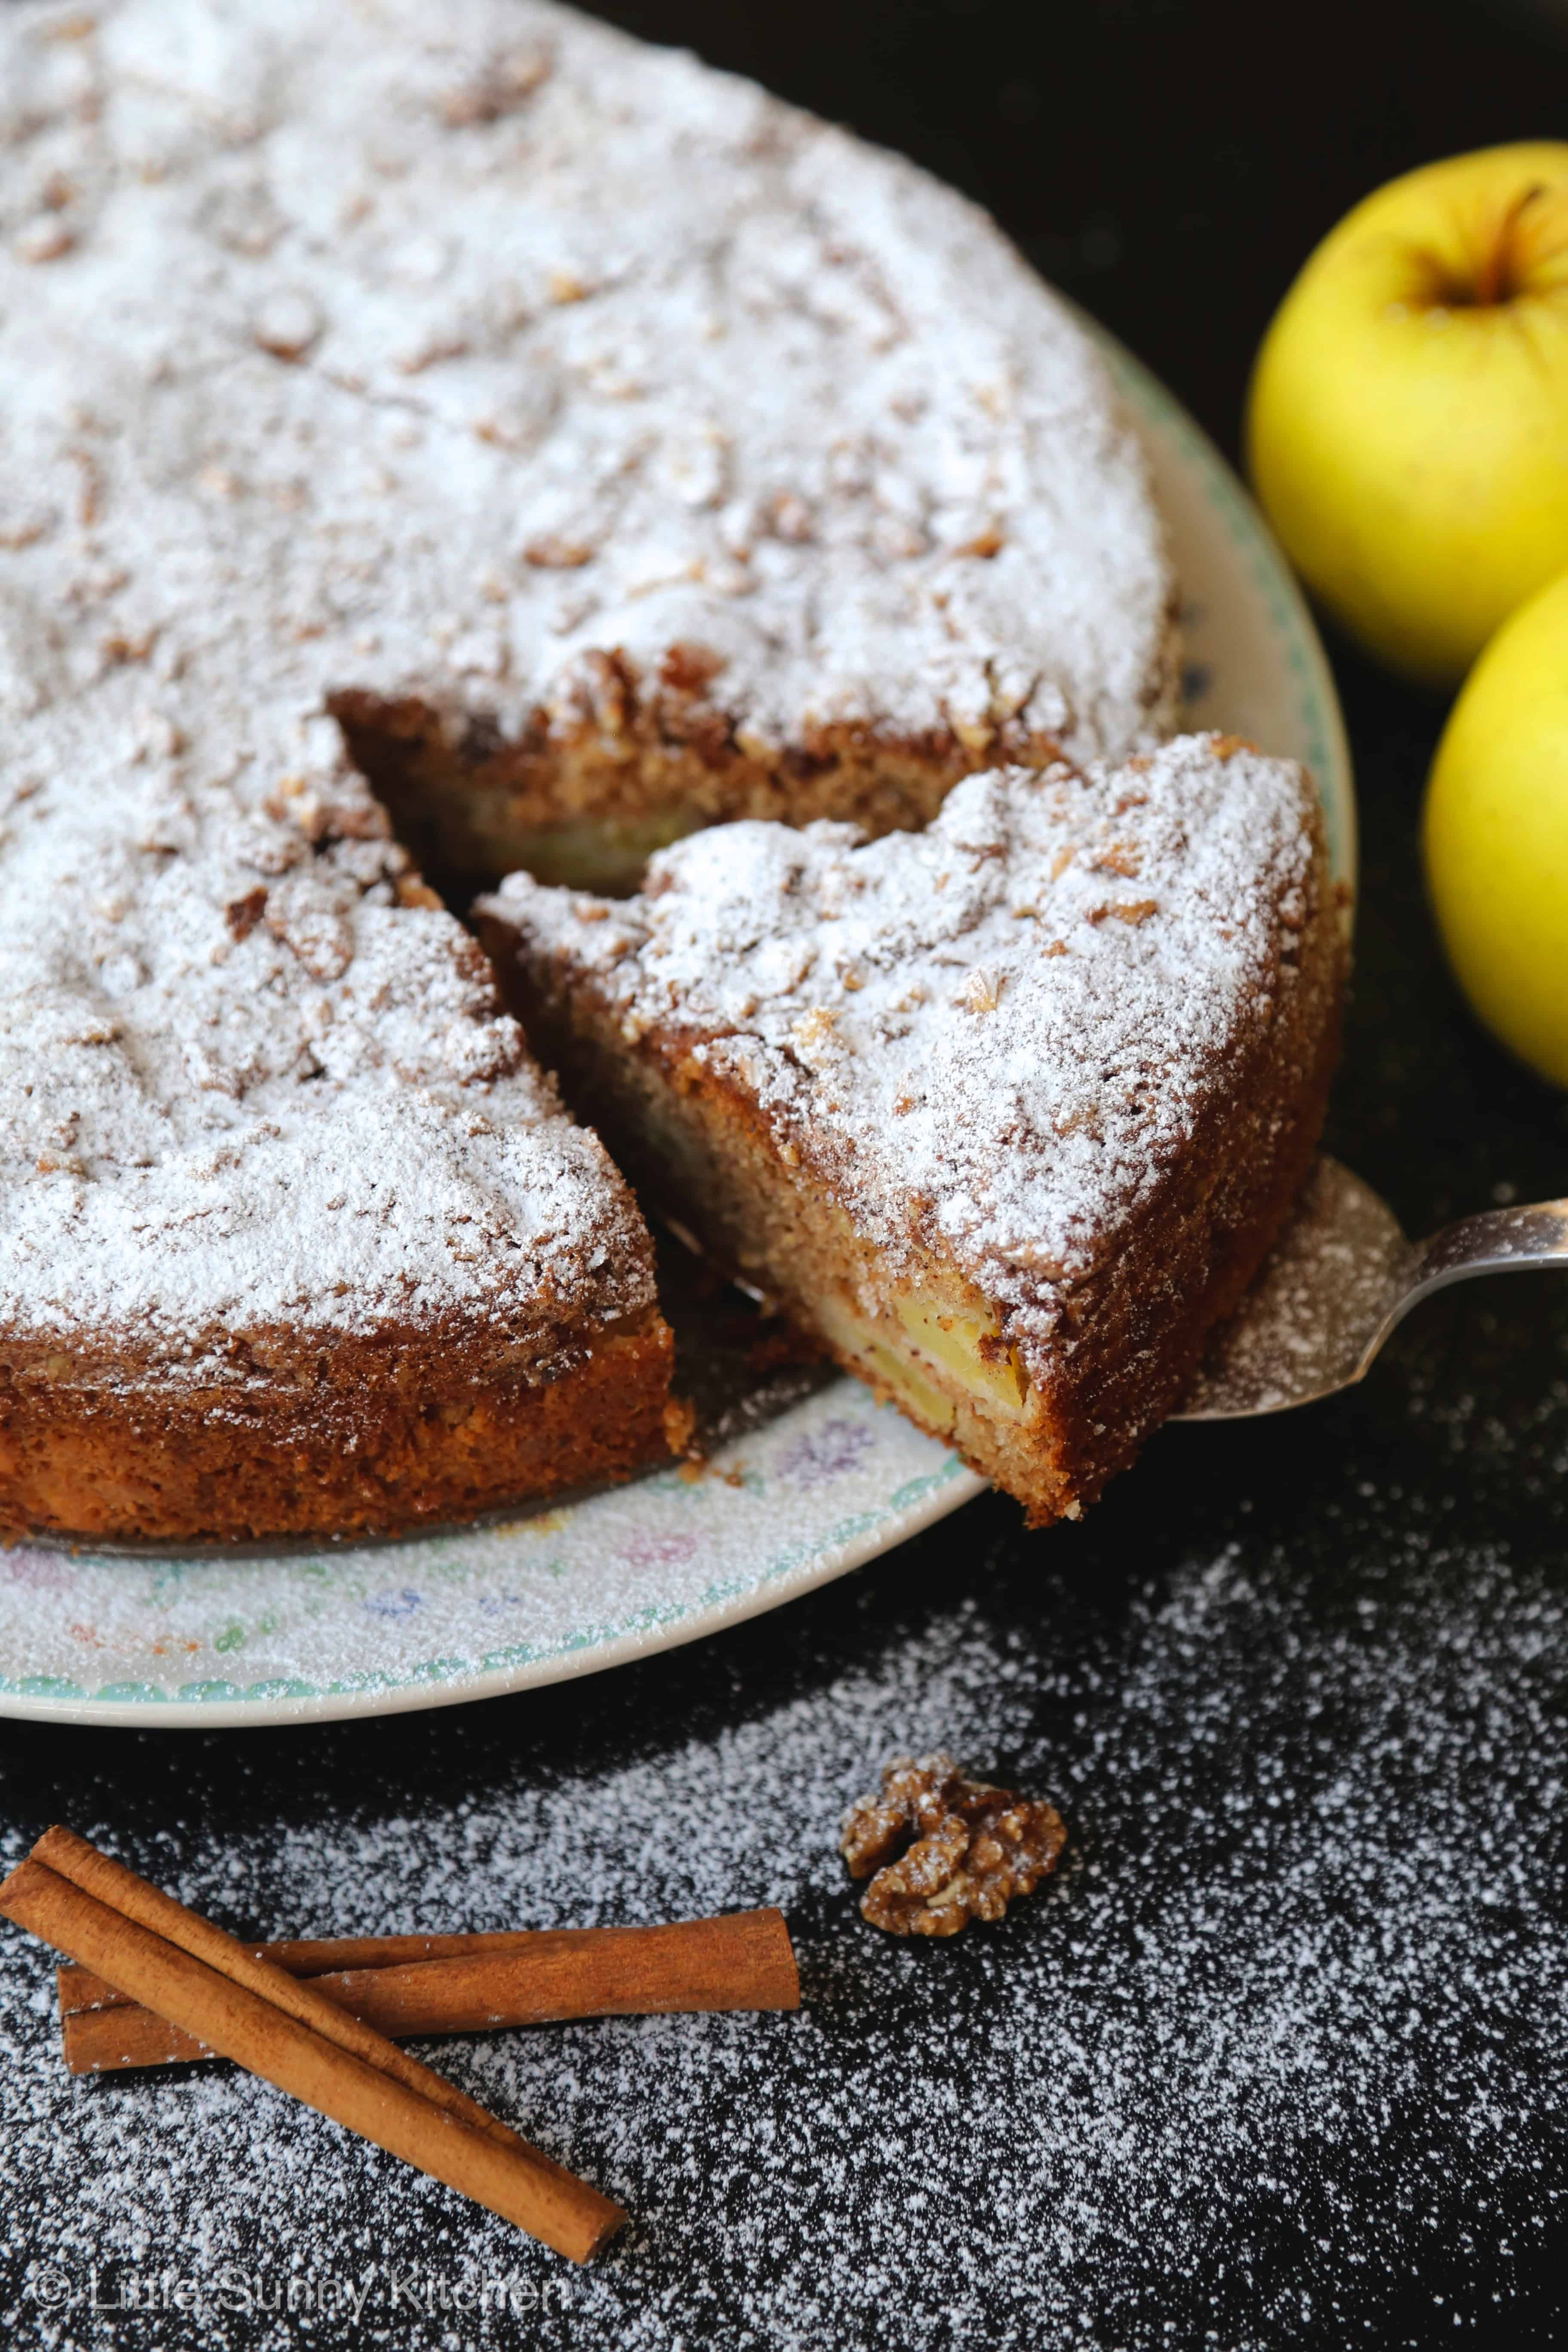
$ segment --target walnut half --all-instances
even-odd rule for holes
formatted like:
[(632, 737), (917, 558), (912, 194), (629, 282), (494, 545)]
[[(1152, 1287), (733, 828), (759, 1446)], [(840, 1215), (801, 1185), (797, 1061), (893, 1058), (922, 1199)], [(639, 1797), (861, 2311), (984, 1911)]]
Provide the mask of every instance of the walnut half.
[(1030, 1892), (1054, 1868), (1066, 1841), (1066, 1826), (1052, 1805), (965, 1778), (951, 1754), (940, 1751), (921, 1759), (897, 1758), (883, 1769), (881, 1794), (862, 1799), (845, 1817), (840, 1843), (852, 1878), (872, 1877), (860, 1906), (866, 1920), (894, 1934), (945, 1937), (958, 1933), (970, 1919), (1000, 1920), (1014, 1896)]

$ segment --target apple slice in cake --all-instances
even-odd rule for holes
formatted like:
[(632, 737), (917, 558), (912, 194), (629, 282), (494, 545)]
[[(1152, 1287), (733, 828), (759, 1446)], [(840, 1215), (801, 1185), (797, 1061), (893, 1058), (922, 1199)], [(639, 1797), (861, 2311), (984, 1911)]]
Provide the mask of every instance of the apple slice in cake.
[(1279, 1231), (1314, 1151), (1335, 1051), (1344, 955), (1316, 795), (1303, 771), (1225, 737), (1185, 736), (1121, 765), (996, 770), (960, 783), (927, 831), (866, 841), (850, 826), (742, 822), (695, 835), (654, 858), (641, 896), (614, 903), (513, 877), (479, 906), (483, 934), (538, 1049), (643, 1190), (719, 1262), (823, 1341), (839, 1360), (1025, 1504), (1034, 1524), (1078, 1515), (1178, 1400), (1211, 1325), (1233, 1307)]

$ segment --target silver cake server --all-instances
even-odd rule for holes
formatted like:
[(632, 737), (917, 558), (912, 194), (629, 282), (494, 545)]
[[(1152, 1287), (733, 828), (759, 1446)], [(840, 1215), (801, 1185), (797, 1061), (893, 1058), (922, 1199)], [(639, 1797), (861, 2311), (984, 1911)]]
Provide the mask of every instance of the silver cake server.
[(1308, 1403), (1361, 1381), (1397, 1323), (1426, 1296), (1458, 1280), (1487, 1274), (1568, 1265), (1568, 1200), (1497, 1209), (1459, 1219), (1424, 1242), (1409, 1243), (1386, 1203), (1341, 1163), (1326, 1156), (1320, 1158), (1294, 1219), (1233, 1317), (1213, 1336), (1198, 1380), (1174, 1419), (1210, 1420), (1256, 1416)]

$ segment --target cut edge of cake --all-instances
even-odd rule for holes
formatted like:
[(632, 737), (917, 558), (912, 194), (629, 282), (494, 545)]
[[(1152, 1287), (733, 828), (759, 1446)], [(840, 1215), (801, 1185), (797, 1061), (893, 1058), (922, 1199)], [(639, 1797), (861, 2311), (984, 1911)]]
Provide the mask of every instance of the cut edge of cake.
[[(623, 896), (637, 889), (651, 856), (696, 830), (750, 818), (802, 825), (818, 820), (854, 823), (869, 836), (927, 826), (960, 780), (1005, 762), (1042, 768), (1065, 756), (1058, 734), (1000, 721), (901, 736), (894, 726), (862, 721), (804, 727), (796, 742), (749, 741), (723, 700), (718, 657), (701, 642), (670, 647), (657, 673), (645, 674), (626, 653), (593, 654), (564, 708), (538, 711), (516, 740), (496, 740), (495, 731), (414, 696), (389, 698), (345, 688), (328, 698), (354, 761), (391, 812), (399, 835), (455, 899), (517, 869), (546, 883)], [(1166, 652), (1148, 681), (1145, 741), (1170, 731), (1178, 645), (1173, 593)]]

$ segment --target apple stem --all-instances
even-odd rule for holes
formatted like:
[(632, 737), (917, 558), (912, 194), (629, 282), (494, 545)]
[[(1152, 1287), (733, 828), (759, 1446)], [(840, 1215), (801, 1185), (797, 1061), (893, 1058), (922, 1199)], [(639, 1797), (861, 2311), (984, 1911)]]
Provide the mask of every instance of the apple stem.
[(1542, 184), (1537, 183), (1521, 191), (1505, 211), (1488, 251), (1484, 255), (1473, 290), (1473, 302), (1479, 307), (1491, 307), (1510, 298), (1513, 291), (1513, 239), (1523, 215), (1531, 205), (1548, 192)]

